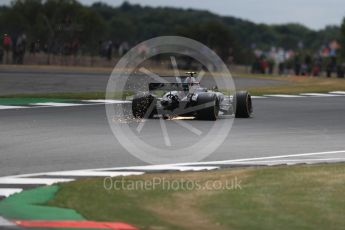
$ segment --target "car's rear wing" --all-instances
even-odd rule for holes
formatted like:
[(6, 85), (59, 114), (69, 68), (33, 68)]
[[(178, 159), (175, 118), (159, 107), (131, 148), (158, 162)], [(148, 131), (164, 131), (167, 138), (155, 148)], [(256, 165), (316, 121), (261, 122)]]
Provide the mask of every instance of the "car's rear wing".
[(187, 83), (149, 83), (149, 91), (155, 91), (159, 90), (164, 91), (188, 91), (189, 89), (189, 84)]

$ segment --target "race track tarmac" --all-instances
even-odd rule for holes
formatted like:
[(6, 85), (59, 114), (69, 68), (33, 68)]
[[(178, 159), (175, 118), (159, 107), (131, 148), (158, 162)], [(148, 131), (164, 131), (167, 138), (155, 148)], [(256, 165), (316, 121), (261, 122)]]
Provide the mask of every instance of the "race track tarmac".
[[(0, 68), (0, 95), (34, 94), (40, 93), (83, 92), (105, 92), (111, 72), (78, 72), (67, 70), (51, 71), (37, 69), (37, 70), (30, 68), (29, 69), (23, 68), (18, 69), (8, 68)], [(233, 77), (236, 88), (241, 89), (245, 89), (251, 87), (266, 86), (270, 86), (288, 83), (286, 81), (278, 80), (251, 78), (247, 77), (245, 78)], [(142, 74), (133, 74), (129, 84), (139, 85), (146, 84), (150, 78), (146, 75), (141, 73)], [(211, 78), (204, 77), (202, 82), (204, 86), (211, 88), (215, 85), (214, 81), (210, 80)], [(175, 81), (174, 76), (169, 78)]]
[[(94, 168), (143, 165), (146, 163), (129, 154), (118, 142), (114, 137), (108, 124), (104, 105), (90, 106), (0, 110), (0, 176), (29, 173)], [(271, 156), (327, 151), (345, 150), (345, 97), (302, 97), (300, 98), (274, 98), (254, 99), (255, 114), (249, 119), (235, 119), (230, 133), (223, 144), (211, 155), (203, 160), (210, 161)], [(195, 135), (178, 126), (171, 121), (167, 121), (167, 128), (173, 144), (185, 145), (195, 139)], [(161, 132), (151, 130), (159, 123), (159, 119), (148, 121), (143, 128), (142, 136), (146, 141), (160, 145), (165, 142)], [(210, 126), (210, 122), (200, 121), (184, 120), (189, 124), (203, 132)], [(231, 122), (231, 118), (218, 119), (218, 122)]]

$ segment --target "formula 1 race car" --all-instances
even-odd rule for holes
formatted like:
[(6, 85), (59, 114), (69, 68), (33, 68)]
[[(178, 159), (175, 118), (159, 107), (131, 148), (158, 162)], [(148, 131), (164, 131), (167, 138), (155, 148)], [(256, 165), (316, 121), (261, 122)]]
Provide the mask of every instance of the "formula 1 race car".
[[(220, 112), (229, 115), (234, 114), (236, 118), (249, 118), (253, 111), (251, 96), (248, 92), (244, 91), (237, 92), (232, 96), (227, 96), (220, 92), (201, 87), (199, 82), (196, 82), (194, 76), (193, 78), (194, 72), (186, 72), (190, 75), (182, 83), (181, 79), (178, 83), (149, 83), (149, 92), (142, 92), (135, 95), (132, 102), (132, 113), (135, 118), (153, 118), (157, 116), (161, 116), (164, 118), (169, 118), (178, 116), (189, 117), (194, 117), (201, 120), (217, 120)], [(163, 96), (159, 98), (155, 92), (160, 92)]]

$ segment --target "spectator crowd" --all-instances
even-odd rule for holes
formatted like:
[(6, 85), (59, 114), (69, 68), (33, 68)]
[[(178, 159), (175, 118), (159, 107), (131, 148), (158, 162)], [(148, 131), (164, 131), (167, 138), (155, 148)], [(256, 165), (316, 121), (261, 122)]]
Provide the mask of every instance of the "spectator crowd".
[[(311, 55), (311, 52), (306, 52), (300, 45), (298, 50), (285, 50), (281, 48), (272, 47), (268, 52), (260, 49), (253, 49), (255, 59), (251, 67), (252, 74), (272, 74), (277, 73), (280, 75), (315, 76), (325, 75), (328, 77), (335, 75), (339, 78), (345, 78), (345, 63), (340, 61), (337, 57), (337, 51), (341, 48), (335, 40), (320, 48), (319, 51)], [(68, 55), (77, 56), (80, 52), (80, 45), (79, 40), (75, 38), (61, 43), (52, 42), (51, 44), (41, 44), (40, 39), (32, 40), (28, 46), (27, 41), (27, 37), (24, 32), (18, 36), (12, 36), (8, 34), (4, 34), (2, 38), (2, 45), (0, 48), (0, 63), (7, 64), (23, 64), (25, 55), (27, 49), (32, 57), (37, 53), (49, 53), (68, 56)], [(116, 43), (111, 40), (100, 40), (98, 43), (98, 55), (106, 60), (111, 61), (114, 56), (120, 57), (126, 53), (130, 48), (129, 42)], [(143, 46), (143, 53), (148, 52)]]
[[(61, 42), (57, 42), (56, 40), (50, 43), (43, 43), (38, 39), (33, 39), (28, 43), (26, 34), (24, 33), (17, 36), (12, 36), (8, 34), (3, 34), (2, 39), (2, 44), (0, 47), (0, 64), (24, 64), (25, 56), (28, 50), (28, 57), (32, 57), (38, 54), (43, 53), (48, 55), (50, 54), (64, 56), (79, 56), (83, 55), (81, 48), (80, 41), (76, 38), (71, 39)], [(99, 57), (104, 59), (110, 61), (112, 60), (114, 56), (119, 57), (123, 56), (130, 48), (129, 43), (125, 41), (121, 43), (115, 42), (111, 40), (99, 40), (97, 48)]]
[(322, 47), (311, 56), (311, 52), (304, 51), (301, 46), (298, 50), (286, 50), (279, 48), (272, 47), (269, 51), (265, 51), (258, 49), (253, 50), (255, 58), (250, 71), (255, 74), (270, 74), (277, 73), (280, 75), (312, 76), (318, 77), (323, 74), (329, 77), (334, 75), (340, 78), (345, 78), (345, 63), (336, 55), (340, 47), (336, 41), (333, 41)]

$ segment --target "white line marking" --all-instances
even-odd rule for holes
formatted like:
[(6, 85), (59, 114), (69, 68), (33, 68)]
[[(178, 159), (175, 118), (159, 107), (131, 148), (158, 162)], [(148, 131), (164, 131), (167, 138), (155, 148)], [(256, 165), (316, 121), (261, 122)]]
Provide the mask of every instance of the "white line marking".
[(312, 161), (338, 161), (336, 160), (344, 161), (345, 159), (345, 158), (302, 158), (300, 159), (288, 159), (274, 160), (270, 160), (254, 161), (250, 161), (253, 162), (279, 162), (296, 161), (301, 161), (305, 162)]
[[(209, 170), (214, 169), (220, 167), (214, 166), (203, 166), (210, 164), (227, 164), (237, 162), (246, 162), (262, 160), (270, 159), (274, 159), (294, 157), (308, 156), (319, 155), (328, 155), (341, 153), (345, 153), (345, 150), (341, 150), (337, 151), (320, 152), (312, 153), (295, 154), (287, 155), (283, 155), (263, 157), (253, 158), (247, 158), (230, 160), (222, 161), (197, 162), (191, 163), (169, 164), (155, 165), (139, 166), (121, 167), (103, 168), (89, 169), (90, 170), (100, 171), (109, 170), (165, 170), (181, 170), (179, 171), (188, 170), (192, 170), (196, 169), (203, 170)], [(15, 178), (35, 176), (46, 175), (46, 173), (36, 173), (34, 174), (28, 174), (16, 175), (10, 177)], [(51, 172), (54, 173), (60, 173), (58, 172)], [(61, 172), (66, 172), (65, 170)]]
[[(218, 169), (221, 165), (232, 164), (250, 164), (254, 165), (260, 162), (284, 162), (291, 161), (289, 162), (300, 161), (302, 164), (304, 160), (312, 162), (313, 161), (341, 161), (345, 160), (345, 158), (337, 157), (339, 158), (323, 158), (291, 159), (280, 159), (283, 158), (287, 158), (308, 156), (325, 155), (337, 154), (341, 153), (345, 153), (345, 150), (340, 150), (338, 151), (317, 152), (311, 153), (294, 154), (286, 155), (270, 156), (266, 157), (248, 158), (220, 161), (200, 162), (175, 164), (155, 165), (138, 166), (124, 167), (100, 168), (92, 169), (87, 169), (90, 173), (92, 175), (91, 171), (121, 170), (138, 170), (143, 171), (147, 170), (154, 171), (166, 170), (187, 171), (211, 170)], [(43, 173), (26, 174), (4, 177), (0, 178), (0, 183), (25, 184), (44, 184), (48, 182), (52, 183), (73, 181), (73, 179), (49, 179), (31, 178), (29, 177), (48, 175), (77, 175), (81, 171), (85, 171), (87, 170), (75, 170), (73, 171), (66, 171)]]
[(20, 188), (0, 188), (0, 196), (8, 197), (9, 196), (13, 194), (21, 192), (23, 190)]
[(125, 100), (106, 100), (100, 99), (97, 99), (93, 100), (81, 100), (84, 102), (98, 103), (103, 104), (118, 104), (127, 103), (131, 103), (131, 101)]
[(304, 96), (319, 97), (331, 97), (342, 96), (340, 95), (332, 94), (320, 93), (301, 93), (300, 95)]
[[(0, 110), (3, 109), (3, 110), (10, 109), (34, 109), (49, 108), (60, 107), (60, 106), (52, 106), (45, 104), (46, 105), (32, 106), (1, 106), (0, 104)], [(105, 104), (107, 103), (103, 103), (85, 104), (69, 104), (68, 102), (68, 106), (72, 107), (75, 106), (93, 106), (98, 105)], [(116, 102), (118, 103), (132, 103), (131, 101), (127, 101), (125, 102)], [(38, 105), (36, 104), (29, 104), (32, 105)], [(62, 106), (61, 107), (65, 107), (66, 106)], [(115, 102), (113, 103), (114, 105), (115, 103)]]
[(174, 164), (168, 165), (169, 164), (165, 165), (155, 165), (139, 166), (135, 166), (115, 168), (99, 169), (93, 169), (98, 171), (103, 170), (125, 170), (123, 169), (132, 170), (140, 170), (147, 171), (145, 170), (152, 171), (170, 170), (185, 171), (195, 171), (210, 170), (217, 169), (220, 167), (214, 166), (184, 166), (172, 165)]
[[(194, 117), (188, 117), (179, 116), (171, 118), (172, 121), (179, 120), (193, 120), (196, 118)], [(223, 114), (220, 110), (219, 114), (222, 115)]]
[(109, 177), (124, 176), (137, 175), (141, 175), (145, 173), (143, 172), (118, 172), (120, 171), (114, 172), (103, 172), (88, 170), (82, 170), (78, 171), (70, 171), (56, 172), (43, 174), (48, 176), (52, 175), (57, 176), (83, 176), (102, 177)]
[(189, 163), (176, 164), (179, 165), (195, 165), (214, 164), (227, 164), (235, 162), (254, 161), (258, 160), (275, 159), (283, 158), (296, 157), (306, 156), (323, 155), (328, 155), (332, 154), (345, 153), (345, 150), (342, 150), (338, 151), (321, 152), (311, 153), (296, 154), (286, 155), (270, 156), (266, 157), (248, 158), (239, 159), (222, 161), (201, 162), (195, 163)]
[(289, 98), (296, 98), (305, 97), (300, 95), (295, 95), (281, 94), (268, 94), (270, 95), (265, 95), (263, 96), (270, 97), (274, 97)]
[[(57, 183), (64, 182), (68, 182), (73, 181), (73, 179), (57, 178), (19, 178), (7, 177), (3, 177), (1, 178), (0, 179), (0, 184), (40, 184), (51, 185)], [(40, 174), (43, 175), (45, 174)]]
[(0, 110), (9, 109), (17, 109), (26, 108), (30, 108), (26, 106), (10, 106), (0, 105)]
[(332, 94), (343, 95), (345, 95), (345, 91), (333, 91), (328, 93)]
[(62, 107), (77, 106), (81, 106), (85, 104), (69, 103), (62, 103), (48, 102), (44, 102), (42, 103), (31, 103), (28, 105), (43, 106), (58, 107)]
[(261, 99), (268, 98), (266, 96), (251, 96), (252, 99)]
[(8, 221), (0, 216), (0, 226), (15, 226), (15, 224), (9, 221)]
[(301, 159), (291, 159), (265, 160), (250, 161), (238, 162), (234, 162), (234, 164), (247, 164), (254, 165), (270, 163), (277, 163), (275, 164), (290, 162), (294, 162), (307, 163), (317, 161), (325, 161), (323, 162), (336, 161), (341, 162), (345, 161), (345, 158), (307, 158), (303, 158)]
[[(125, 170), (130, 170), (147, 171), (145, 170), (154, 171), (168, 170), (185, 171), (197, 171), (210, 170), (219, 169), (219, 167), (217, 166), (202, 166), (204, 165), (196, 166), (186, 166), (180, 165), (167, 164), (163, 165), (153, 165), (139, 166), (119, 167), (105, 168), (87, 169), (88, 172), (89, 171), (96, 171)], [(15, 175), (4, 177), (0, 177), (0, 180), (5, 178), (7, 179), (11, 178), (12, 179), (24, 179), (31, 180), (30, 176), (31, 177), (35, 177), (47, 175), (58, 175), (62, 173), (62, 174), (67, 175), (72, 175), (76, 172), (81, 171), (81, 170), (73, 170), (71, 171), (59, 171), (44, 173), (23, 174), (19, 175)], [(26, 184), (28, 183), (24, 183), (22, 184)]]

